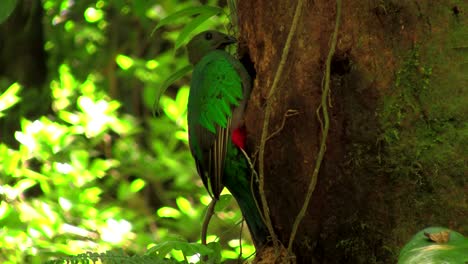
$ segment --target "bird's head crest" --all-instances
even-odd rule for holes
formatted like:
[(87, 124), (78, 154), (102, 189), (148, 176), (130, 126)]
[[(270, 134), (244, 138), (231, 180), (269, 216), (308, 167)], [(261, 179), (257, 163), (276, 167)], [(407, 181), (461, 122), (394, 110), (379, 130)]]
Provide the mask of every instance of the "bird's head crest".
[(191, 64), (195, 65), (199, 60), (209, 52), (218, 49), (224, 49), (228, 45), (236, 42), (236, 39), (233, 37), (217, 31), (211, 30), (200, 33), (191, 39), (187, 46), (189, 60)]

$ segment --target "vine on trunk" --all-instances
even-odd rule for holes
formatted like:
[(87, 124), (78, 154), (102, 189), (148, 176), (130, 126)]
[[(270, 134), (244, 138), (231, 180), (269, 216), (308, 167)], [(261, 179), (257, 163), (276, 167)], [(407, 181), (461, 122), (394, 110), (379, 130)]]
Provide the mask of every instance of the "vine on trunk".
[(264, 192), (264, 156), (265, 144), (268, 138), (268, 131), (270, 115), (271, 115), (273, 97), (277, 89), (279, 81), (283, 71), (289, 52), (291, 44), (292, 38), (296, 30), (301, 12), (303, 4), (303, 0), (299, 0), (296, 7), (293, 19), (290, 30), (288, 34), (286, 42), (282, 52), (281, 59), (274, 78), (273, 83), (268, 95), (266, 102), (266, 107), (259, 150), (259, 189), (261, 200), (263, 207), (263, 212), (266, 223), (268, 229), (273, 242), (274, 247), (277, 252), (279, 247), (278, 239), (274, 231), (271, 220), (269, 207), (267, 203), (266, 196)]
[[(337, 9), (336, 14), (335, 26), (331, 41), (330, 49), (327, 58), (326, 63), (325, 74), (322, 80), (322, 92), (321, 103), (316, 111), (318, 120), (320, 122), (322, 134), (320, 146), (315, 165), (304, 203), (294, 222), (288, 246), (288, 252), (292, 255), (292, 246), (300, 223), (304, 217), (306, 212), (316, 185), (319, 171), (326, 149), (326, 144), (329, 128), (329, 120), (327, 99), (329, 99), (330, 83), (331, 62), (335, 51), (341, 14), (341, 0), (336, 0)], [(320, 116), (320, 110), (322, 110), (323, 122)]]

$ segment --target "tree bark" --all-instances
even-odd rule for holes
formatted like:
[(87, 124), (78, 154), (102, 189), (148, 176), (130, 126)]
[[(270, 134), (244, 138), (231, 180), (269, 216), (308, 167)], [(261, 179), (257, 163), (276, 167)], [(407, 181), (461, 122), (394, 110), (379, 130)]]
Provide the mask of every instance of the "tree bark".
[[(467, 137), (468, 37), (467, 17), (468, 5), (465, 1), (343, 1), (337, 46), (331, 66), (330, 129), (328, 134), (326, 152), (307, 213), (300, 226), (292, 248), (298, 263), (395, 263), (401, 246), (418, 230), (431, 225), (447, 226), (464, 234), (468, 234), (468, 181), (466, 177)], [(253, 89), (246, 116), (250, 152), (258, 155), (266, 104), (271, 104), (273, 108), (269, 122), (269, 135), (275, 134), (265, 144), (265, 192), (275, 233), (284, 246), (288, 245), (293, 223), (304, 202), (319, 149), (322, 132), (316, 111), (320, 105), (325, 64), (336, 19), (336, 1), (305, 1), (277, 92), (268, 98), (294, 15), (296, 2), (283, 0), (273, 1), (238, 1), (238, 9), (241, 49), (249, 57), (256, 74)]]
[[(6, 21), (0, 25), (0, 94), (6, 90), (12, 83), (17, 82), (24, 86), (25, 90), (22, 94), (23, 100), (9, 111), (8, 118), (0, 120), (0, 140), (16, 148), (18, 144), (14, 137), (14, 132), (20, 129), (20, 119), (23, 117), (31, 118), (36, 118), (50, 111), (50, 92), (44, 85), (47, 80), (47, 64), (46, 66), (47, 55), (44, 49), (44, 41), (42, 20), (43, 18), (43, 9), (40, 1), (30, 0), (19, 0), (15, 9)], [(27, 104), (24, 102), (41, 102), (37, 104)]]

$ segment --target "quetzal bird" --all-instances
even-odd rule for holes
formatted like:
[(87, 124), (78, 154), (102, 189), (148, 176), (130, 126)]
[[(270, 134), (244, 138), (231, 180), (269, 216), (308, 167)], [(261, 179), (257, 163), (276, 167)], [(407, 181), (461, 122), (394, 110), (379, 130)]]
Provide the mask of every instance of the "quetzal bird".
[(258, 185), (251, 182), (252, 178), (250, 168), (243, 154), (239, 149), (244, 147), (245, 133), (243, 127), (243, 116), (245, 107), (251, 91), (252, 80), (244, 66), (234, 57), (224, 50), (227, 45), (235, 43), (236, 39), (220, 32), (214, 31), (206, 31), (196, 35), (187, 45), (189, 61), (194, 67), (192, 78), (187, 110), (190, 148), (195, 161), (198, 173), (213, 199), (218, 199), (223, 187), (227, 187), (237, 201), (246, 221), (255, 245), (260, 246), (266, 244), (269, 233), (263, 221), (256, 202), (260, 200), (258, 196)]

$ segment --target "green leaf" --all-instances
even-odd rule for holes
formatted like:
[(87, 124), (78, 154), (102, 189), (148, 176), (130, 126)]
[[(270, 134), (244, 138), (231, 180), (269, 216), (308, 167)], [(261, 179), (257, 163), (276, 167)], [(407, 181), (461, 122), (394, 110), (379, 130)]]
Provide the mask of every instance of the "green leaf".
[(121, 54), (120, 54), (116, 56), (116, 62), (120, 68), (124, 70), (128, 70), (130, 68), (134, 65), (134, 61), (131, 57)]
[(146, 182), (144, 180), (140, 179), (135, 179), (130, 185), (130, 191), (133, 193), (139, 192), (146, 184)]
[(176, 218), (176, 219), (180, 217), (181, 215), (181, 214), (177, 209), (170, 207), (162, 207), (157, 210), (157, 214), (159, 217), (166, 218)]
[(174, 244), (174, 248), (180, 250), (186, 255), (192, 255), (196, 254), (207, 255), (213, 252), (212, 251), (212, 250), (205, 246), (201, 244), (195, 243), (179, 242), (175, 242)]
[(93, 8), (94, 7), (90, 7), (86, 9), (84, 13), (85, 20), (90, 23), (95, 23), (103, 19), (104, 15), (104, 13), (102, 10)]
[(72, 164), (78, 167), (79, 168), (86, 168), (88, 167), (89, 157), (89, 153), (85, 150), (75, 150), (70, 153), (70, 157)]
[(2, 111), (6, 110), (6, 109), (10, 108), (20, 101), (20, 99), (17, 95), (21, 89), (21, 87), (18, 83), (14, 83), (3, 93), (0, 96), (0, 117), (4, 116), (3, 115)]
[(191, 204), (186, 198), (182, 197), (177, 197), (176, 202), (181, 212), (187, 215), (193, 215), (195, 214), (195, 210), (193, 208)]
[(207, 244), (207, 247), (211, 249), (212, 251), (212, 253), (208, 254), (208, 257), (212, 264), (213, 263), (221, 263), (221, 254), (222, 248), (219, 242), (211, 242)]
[(187, 17), (195, 15), (200, 14), (212, 13), (213, 15), (222, 13), (223, 12), (222, 8), (217, 7), (213, 6), (199, 6), (197, 7), (189, 7), (176, 12), (170, 15), (165, 18), (160, 20), (160, 21), (153, 30), (151, 34), (152, 35), (155, 31), (163, 26), (174, 23), (179, 19), (183, 17)]
[(14, 10), (16, 6), (17, 2), (16, 0), (2, 0), (0, 3), (0, 24), (4, 22), (11, 14)]
[(169, 241), (166, 241), (159, 243), (147, 251), (146, 255), (154, 255), (160, 257), (158, 258), (163, 258), (169, 253), (173, 250), (179, 250), (183, 252), (187, 256), (198, 254), (203, 255), (209, 255), (214, 253), (213, 249), (210, 248), (201, 244), (195, 243), (191, 243), (184, 241), (173, 240)]
[(199, 26), (213, 16), (217, 14), (217, 13), (212, 12), (208, 12), (199, 15), (189, 23), (184, 26), (186, 27), (183, 28), (175, 42), (175, 48), (176, 50), (180, 48), (191, 32), (192, 32)]
[(186, 86), (184, 86), (179, 89), (177, 94), (176, 97), (176, 101), (175, 99), (178, 108), (181, 112), (183, 111), (185, 112), (187, 107), (189, 94), (189, 88)]
[(14, 189), (19, 192), (22, 193), (26, 190), (32, 187), (37, 184), (37, 181), (32, 179), (22, 179), (22, 180), (15, 184)]
[(220, 196), (218, 201), (215, 206), (215, 212), (219, 212), (224, 210), (230, 203), (232, 199), (232, 195), (228, 194), (224, 194)]
[(192, 68), (194, 66), (190, 65), (188, 65), (178, 70), (167, 78), (162, 84), (153, 106), (153, 115), (155, 115), (155, 112), (159, 110), (159, 101), (161, 97), (170, 85), (172, 84), (183, 76), (187, 74)]
[[(417, 233), (404, 247), (401, 251), (399, 257), (398, 264), (427, 263), (468, 263), (468, 239), (459, 233), (442, 227), (429, 227)], [(441, 237), (444, 232), (448, 235), (448, 240), (433, 241), (426, 236), (433, 235), (436, 237)]]
[(175, 241), (166, 241), (164, 242), (158, 243), (157, 245), (149, 249), (146, 254), (149, 255), (153, 255), (157, 256), (162, 259), (163, 258), (173, 249), (173, 242)]

